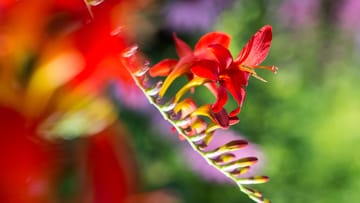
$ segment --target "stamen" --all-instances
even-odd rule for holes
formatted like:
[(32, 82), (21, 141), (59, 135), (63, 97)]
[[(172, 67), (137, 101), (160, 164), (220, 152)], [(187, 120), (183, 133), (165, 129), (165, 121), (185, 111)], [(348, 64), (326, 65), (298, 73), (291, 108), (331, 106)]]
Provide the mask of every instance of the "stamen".
[(273, 73), (277, 73), (278, 69), (278, 67), (273, 65), (274, 66), (252, 66), (252, 68), (257, 68), (266, 69), (272, 71)]
[(254, 70), (254, 68), (262, 68), (270, 70), (275, 73), (276, 73), (277, 69), (277, 67), (275, 66), (251, 66), (241, 65), (240, 70), (245, 71), (251, 73), (251, 75), (257, 79), (258, 79), (263, 82), (267, 82), (266, 80), (258, 75), (257, 74)]

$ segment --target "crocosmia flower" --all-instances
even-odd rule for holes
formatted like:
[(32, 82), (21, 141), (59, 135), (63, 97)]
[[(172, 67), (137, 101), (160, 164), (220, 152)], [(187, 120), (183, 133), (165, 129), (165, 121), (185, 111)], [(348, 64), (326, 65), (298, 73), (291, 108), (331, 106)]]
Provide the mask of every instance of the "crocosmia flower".
[[(231, 183), (231, 180), (209, 165), (206, 162), (202, 157), (195, 153), (189, 146), (184, 144), (185, 145), (181, 145), (182, 154), (185, 158), (185, 161), (189, 164), (190, 168), (194, 170), (201, 177), (210, 182), (227, 183)], [(254, 175), (258, 173), (265, 164), (265, 157), (259, 146), (258, 146), (250, 142), (246, 148), (238, 150), (233, 152), (237, 157), (258, 157), (258, 162), (252, 167), (251, 167), (247, 173), (240, 175), (244, 177), (248, 175)], [(215, 134), (213, 142), (209, 144), (209, 147), (213, 148), (217, 145), (224, 144), (232, 140), (242, 139), (246, 140), (247, 139), (233, 131), (229, 130), (218, 130)]]
[[(248, 146), (248, 142), (244, 140), (232, 140), (217, 147), (211, 146), (215, 131), (220, 128), (227, 128), (239, 121), (238, 116), (245, 97), (245, 88), (251, 75), (265, 82), (254, 70), (258, 68), (263, 68), (276, 72), (277, 68), (273, 66), (260, 66), (261, 62), (265, 59), (269, 51), (272, 38), (272, 26), (266, 25), (259, 30), (249, 41), (234, 60), (228, 49), (230, 41), (230, 37), (226, 33), (214, 32), (204, 35), (196, 44), (193, 50), (183, 41), (174, 34), (175, 46), (179, 59), (165, 59), (151, 67), (147, 64), (136, 63), (139, 54), (135, 45), (123, 52), (122, 64), (126, 67), (130, 67), (129, 71), (138, 86), (145, 94), (148, 100), (161, 114), (165, 120), (169, 121), (173, 128), (178, 133), (180, 138), (184, 140), (210, 165), (223, 175), (236, 183), (240, 190), (257, 202), (270, 202), (260, 192), (246, 186), (250, 184), (259, 184), (269, 181), (268, 176), (257, 176), (243, 177), (259, 159), (253, 156), (245, 157), (239, 156), (233, 152)], [(198, 86), (205, 86), (215, 95), (216, 99), (213, 103), (202, 104), (196, 101), (192, 94)], [(228, 94), (232, 95), (237, 102), (237, 107), (228, 114), (225, 105), (228, 100)], [(173, 85), (179, 77), (185, 77), (189, 80), (176, 91), (169, 91), (169, 87)], [(156, 82), (156, 77), (161, 79)]]
[[(213, 32), (205, 35), (198, 41), (193, 50), (184, 42), (174, 35), (177, 53), (180, 60), (172, 59), (164, 60), (155, 65), (150, 71), (151, 76), (168, 76), (165, 80), (159, 95), (164, 95), (170, 85), (175, 79), (184, 74), (187, 74), (191, 80), (187, 88), (189, 88), (195, 85), (206, 84), (216, 96), (216, 100), (211, 109), (214, 118), (221, 126), (226, 127), (232, 122), (237, 120), (237, 114), (239, 113), (245, 97), (245, 87), (248, 83), (249, 76), (252, 75), (259, 79), (264, 80), (257, 75), (254, 69), (259, 68), (266, 68), (276, 73), (277, 68), (274, 66), (258, 66), (266, 57), (269, 51), (272, 38), (272, 27), (267, 25), (260, 29), (249, 41), (234, 60), (228, 49), (230, 41), (230, 37), (226, 33)], [(236, 100), (238, 104), (237, 108), (231, 111), (228, 116), (223, 108), (228, 99), (227, 92), (229, 92)], [(185, 91), (179, 91), (177, 98), (181, 97)]]
[[(145, 1), (115, 0), (55, 0), (51, 1), (29, 0), (8, 0), (0, 2), (0, 150), (0, 202), (18, 202), (23, 203), (56, 202), (114, 203), (139, 202), (146, 200), (145, 196), (136, 194), (138, 187), (137, 172), (129, 143), (128, 134), (124, 128), (116, 123), (118, 111), (107, 91), (109, 84), (121, 84), (123, 89), (139, 88), (146, 98), (187, 142), (208, 164), (236, 183), (239, 189), (257, 202), (269, 202), (261, 193), (246, 186), (267, 182), (269, 178), (265, 176), (243, 176), (258, 160), (257, 156), (239, 157), (233, 152), (248, 146), (247, 140), (232, 140), (220, 145), (210, 145), (215, 132), (218, 128), (227, 128), (238, 121), (237, 117), (244, 99), (246, 86), (251, 75), (261, 79), (254, 70), (258, 68), (266, 68), (275, 72), (275, 66), (259, 66), (268, 53), (271, 41), (271, 26), (264, 26), (254, 35), (234, 60), (228, 49), (230, 38), (227, 34), (216, 32), (210, 33), (201, 38), (193, 50), (174, 34), (176, 49), (179, 59), (165, 59), (152, 67), (133, 42), (135, 21), (131, 16), (146, 5)], [(214, 103), (199, 104), (189, 93), (199, 86), (205, 86), (217, 97)], [(189, 80), (172, 95), (168, 89), (179, 76), (186, 76)], [(239, 104), (229, 114), (224, 107), (228, 100), (228, 94), (232, 95)], [(68, 195), (59, 195), (66, 179), (72, 180), (74, 189)], [(164, 81), (158, 80), (157, 76), (165, 76)], [(163, 202), (160, 198), (154, 202)]]
[[(0, 202), (36, 203), (41, 202), (89, 202), (100, 203), (123, 202), (135, 193), (137, 187), (136, 172), (127, 139), (128, 135), (124, 129), (114, 124), (117, 110), (105, 91), (109, 82), (120, 82), (124, 86), (135, 88), (132, 78), (120, 61), (119, 56), (123, 49), (127, 48), (130, 40), (131, 30), (122, 22), (126, 19), (117, 19), (120, 10), (135, 12), (136, 5), (129, 1), (117, 1), (113, 0), (99, 1), (65, 0), (43, 1), (31, 0), (11, 1), (0, 1), (0, 164)], [(72, 177), (75, 188), (70, 195), (63, 197), (58, 193), (67, 178)]]

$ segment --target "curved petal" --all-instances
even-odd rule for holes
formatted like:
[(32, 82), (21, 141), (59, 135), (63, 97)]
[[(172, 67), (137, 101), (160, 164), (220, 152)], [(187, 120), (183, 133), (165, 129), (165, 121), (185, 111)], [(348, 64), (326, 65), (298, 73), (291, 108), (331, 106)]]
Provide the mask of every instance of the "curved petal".
[(194, 111), (192, 112), (190, 116), (192, 117), (199, 116), (203, 116), (208, 118), (215, 123), (209, 125), (207, 131), (209, 132), (214, 130), (220, 127), (223, 128), (228, 128), (230, 123), (229, 117), (227, 114), (226, 110), (223, 108), (218, 112), (214, 112), (211, 110), (211, 106), (210, 104), (206, 104), (199, 107)]
[(49, 56), (44, 56), (44, 60), (34, 72), (30, 79), (26, 92), (25, 101), (26, 99), (25, 107), (26, 113), (30, 116), (35, 116), (40, 114), (48, 104), (48, 103), (56, 90), (75, 78), (78, 74), (84, 70), (84, 59), (81, 54), (74, 50), (66, 48), (67, 49), (54, 50), (61, 52), (54, 54), (49, 54)]
[(50, 142), (41, 138), (32, 124), (30, 120), (26, 119), (19, 113), (11, 109), (0, 107), (0, 130), (1, 134), (0, 151), (0, 202), (24, 202), (28, 203), (43, 202), (55, 202), (56, 194), (56, 185), (58, 181), (60, 169), (63, 165), (64, 161), (61, 156), (63, 152), (61, 147), (56, 143)]
[(244, 47), (237, 57), (235, 61), (235, 63), (240, 64), (245, 64), (251, 66), (256, 66), (260, 64), (266, 57), (269, 51), (271, 43), (272, 37), (272, 28), (270, 25), (266, 25), (260, 29), (257, 33), (255, 33)]
[(192, 54), (192, 50), (189, 46), (189, 45), (179, 38), (177, 37), (175, 33), (173, 33), (173, 37), (175, 42), (175, 46), (177, 54), (180, 58), (187, 56)]
[(231, 116), (233, 112), (230, 112), (229, 120), (229, 124), (232, 125), (238, 124), (237, 123), (241, 120), (236, 116)]
[(226, 70), (225, 74), (223, 74), (227, 76), (224, 78), (231, 78), (232, 82), (233, 80), (235, 84), (237, 86), (246, 86), (248, 85), (248, 81), (250, 77), (250, 73), (246, 71), (239, 70), (232, 67), (230, 69)]
[(213, 32), (209, 33), (200, 38), (200, 39), (195, 46), (195, 47), (194, 51), (196, 52), (200, 50), (208, 47), (209, 45), (218, 44), (226, 48), (228, 48), (231, 40), (230, 36), (225, 33), (217, 32)]
[(160, 96), (164, 96), (167, 90), (173, 82), (174, 81), (179, 77), (182, 75), (184, 75), (190, 72), (190, 65), (192, 61), (191, 57), (186, 57), (179, 61), (177, 64), (165, 80), (163, 84), (159, 93)]
[(174, 109), (174, 112), (177, 113), (181, 112), (180, 118), (183, 119), (189, 115), (196, 110), (197, 107), (195, 101), (191, 98), (186, 98), (177, 104)]
[(208, 82), (205, 84), (204, 84), (213, 95), (217, 95), (217, 82), (210, 81)]
[(225, 109), (223, 107), (219, 112), (213, 113), (214, 115), (214, 117), (216, 121), (221, 127), (225, 129), (229, 127), (230, 124), (229, 117)]
[(191, 91), (192, 91), (192, 89), (198, 86), (200, 86), (207, 82), (207, 79), (202, 78), (198, 77), (196, 77), (194, 78), (183, 86), (176, 94), (174, 98), (174, 103), (177, 103), (186, 92)]
[(216, 81), (218, 80), (219, 68), (218, 64), (216, 62), (209, 60), (200, 60), (202, 61), (195, 62), (195, 63), (191, 68), (191, 72), (196, 75), (200, 77)]
[(225, 69), (229, 68), (231, 64), (233, 61), (232, 56), (229, 50), (226, 48), (220, 45), (216, 44), (209, 46), (212, 51), (216, 57), (220, 65), (220, 71)]
[(169, 75), (171, 71), (172, 71), (176, 64), (177, 64), (178, 60), (172, 59), (165, 59), (156, 64), (149, 70), (149, 74), (153, 77), (161, 76), (165, 76)]
[[(238, 104), (237, 108), (231, 112), (229, 113), (230, 117), (236, 116), (240, 111), (245, 97), (246, 92), (245, 91), (242, 84), (240, 83), (239, 82), (239, 78), (241, 75), (242, 74), (238, 74), (237, 77), (227, 78), (224, 81), (224, 83), (227, 89), (237, 102)], [(234, 74), (233, 76), (235, 76)]]
[(126, 198), (133, 194), (137, 182), (136, 178), (137, 172), (134, 164), (134, 160), (131, 154), (131, 149), (126, 141), (127, 135), (123, 130), (118, 128), (116, 129), (108, 129), (94, 136), (90, 137), (89, 142), (85, 149), (85, 173), (89, 178), (88, 183), (85, 184), (85, 191), (89, 191), (86, 196), (91, 196), (94, 202), (124, 202)]
[(218, 112), (223, 108), (226, 103), (228, 99), (228, 97), (226, 89), (224, 86), (220, 85), (218, 89), (217, 90), (216, 100), (214, 104), (212, 106), (212, 111), (214, 112)]

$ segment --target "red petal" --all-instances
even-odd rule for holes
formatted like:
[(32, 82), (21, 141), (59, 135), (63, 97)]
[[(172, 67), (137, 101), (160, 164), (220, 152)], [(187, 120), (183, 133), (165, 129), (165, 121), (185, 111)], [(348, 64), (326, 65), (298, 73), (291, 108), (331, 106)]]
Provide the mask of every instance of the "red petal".
[[(230, 117), (229, 119), (229, 123), (230, 125), (234, 125), (238, 123), (240, 120), (237, 116), (234, 116)], [(231, 112), (232, 113), (231, 111), (230, 116), (231, 116)]]
[(212, 94), (216, 95), (217, 93), (217, 82), (209, 82), (204, 84), (209, 90)]
[(247, 44), (244, 47), (238, 56), (235, 61), (238, 64), (243, 64), (251, 66), (256, 66), (260, 64), (266, 57), (269, 51), (271, 43), (272, 37), (272, 27), (269, 25), (265, 25), (265, 26), (261, 28), (258, 32), (254, 34)]
[(238, 107), (230, 113), (230, 117), (235, 116), (240, 112), (245, 96), (245, 92), (246, 93), (241, 83), (239, 85), (239, 80), (235, 77), (233, 78), (229, 78), (224, 82), (227, 89), (235, 99), (237, 101), (238, 105)]
[(208, 60), (203, 60), (196, 62), (191, 68), (191, 72), (196, 75), (200, 77), (209, 79), (215, 81), (219, 80), (218, 79), (218, 65), (216, 62)]
[(214, 45), (210, 45), (210, 47), (212, 51), (216, 57), (220, 65), (220, 71), (226, 69), (230, 66), (233, 61), (232, 56), (228, 49), (220, 45), (216, 44)]
[(167, 90), (174, 80), (175, 80), (182, 75), (186, 74), (190, 72), (190, 65), (192, 62), (192, 57), (187, 57), (180, 60), (179, 61), (174, 68), (166, 78), (161, 89), (159, 93), (160, 96), (163, 96)]
[(192, 54), (192, 50), (189, 46), (188, 44), (187, 44), (176, 36), (175, 32), (173, 35), (173, 37), (175, 42), (176, 50), (177, 53), (180, 58), (183, 57), (188, 56), (186, 55), (190, 55)]
[(7, 9), (17, 3), (16, 0), (4, 0), (0, 1), (0, 7), (1, 9), (6, 11)]
[(231, 78), (231, 79), (234, 83), (234, 85), (239, 86), (246, 86), (248, 85), (248, 81), (250, 77), (250, 74), (247, 72), (233, 68), (232, 66), (230, 69), (226, 70), (225, 75), (226, 73), (227, 78)]
[[(230, 112), (229, 116), (233, 116), (234, 118), (238, 118), (236, 116), (240, 113), (241, 109), (241, 107), (240, 104), (237, 108)], [(237, 119), (236, 122), (234, 123), (235, 125), (238, 121)], [(245, 92), (244, 90), (244, 94), (245, 96)]]
[(214, 117), (217, 123), (223, 128), (228, 128), (229, 126), (229, 116), (228, 116), (226, 111), (225, 109), (221, 109), (219, 112), (213, 113), (214, 115)]
[(162, 76), (166, 76), (170, 74), (170, 73), (173, 69), (177, 63), (178, 61), (174, 59), (166, 59), (161, 61), (152, 67), (149, 72), (152, 77)]
[(0, 107), (0, 130), (1, 134), (0, 151), (0, 202), (22, 202), (26, 203), (47, 202), (55, 202), (56, 192), (56, 183), (58, 183), (58, 174), (59, 170), (62, 165), (64, 160), (60, 159), (61, 149), (56, 143), (49, 142), (40, 138), (35, 128), (30, 126), (28, 121), (16, 111)]
[(94, 202), (125, 202), (125, 200), (133, 191), (135, 182), (136, 173), (134, 165), (134, 157), (128, 155), (130, 148), (126, 140), (126, 134), (120, 134), (124, 132), (115, 131), (114, 129), (108, 129), (100, 133), (91, 137), (86, 156), (87, 160), (86, 164), (87, 175), (90, 180), (88, 185), (91, 189), (92, 193), (86, 195), (88, 196), (92, 196)]
[(228, 99), (228, 97), (226, 89), (224, 86), (220, 85), (217, 91), (216, 101), (215, 102), (212, 107), (212, 111), (214, 112), (218, 112), (223, 108), (226, 103)]
[(178, 103), (174, 109), (175, 114), (180, 112), (181, 114), (180, 118), (183, 119), (185, 118), (195, 111), (197, 107), (195, 102), (194, 100), (190, 98), (187, 98)]
[(218, 44), (228, 49), (230, 41), (230, 36), (224, 33), (218, 32), (212, 32), (205, 35), (201, 38), (200, 39), (195, 46), (195, 52), (208, 47), (209, 45)]

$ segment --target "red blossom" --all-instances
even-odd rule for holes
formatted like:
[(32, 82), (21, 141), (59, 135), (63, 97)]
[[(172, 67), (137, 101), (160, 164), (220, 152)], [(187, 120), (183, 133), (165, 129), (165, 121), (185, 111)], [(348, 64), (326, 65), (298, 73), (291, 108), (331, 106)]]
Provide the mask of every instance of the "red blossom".
[[(130, 87), (135, 86), (131, 76), (119, 60), (122, 50), (128, 48), (129, 33), (117, 31), (122, 22), (113, 22), (118, 9), (126, 9), (133, 4), (130, 0), (106, 0), (101, 4), (95, 6), (97, 0), (88, 1), (80, 0), (60, 0), (46, 1), (30, 0), (14, 1), (8, 0), (0, 3), (0, 154), (0, 202), (61, 202), (58, 191), (62, 173), (66, 173), (68, 168), (74, 169), (78, 187), (76, 193), (78, 202), (124, 202), (126, 198), (134, 194), (137, 184), (134, 164), (125, 132), (114, 130), (119, 128), (111, 124), (114, 120), (115, 111), (109, 99), (104, 96), (104, 89), (111, 79)], [(59, 138), (66, 137), (67, 133), (56, 131), (65, 128), (60, 123), (79, 113), (85, 122), (78, 126), (80, 136), (91, 135), (94, 136), (73, 141), (74, 145), (68, 145)], [(69, 155), (69, 149), (76, 152), (73, 157)], [(78, 143), (87, 143), (85, 147)], [(88, 130), (93, 126), (94, 130)]]
[[(153, 77), (158, 76), (167, 76), (159, 95), (163, 96), (168, 88), (174, 80), (182, 75), (188, 75), (189, 79), (194, 79), (207, 86), (216, 97), (216, 101), (212, 104), (211, 111), (212, 116), (222, 127), (226, 127), (237, 120), (237, 114), (239, 113), (245, 97), (245, 91), (244, 87), (248, 85), (249, 76), (252, 75), (262, 80), (253, 69), (258, 68), (264, 68), (276, 72), (276, 66), (258, 66), (266, 57), (269, 51), (272, 38), (272, 27), (268, 25), (263, 27), (254, 35), (251, 38), (234, 60), (228, 48), (230, 42), (230, 38), (227, 34), (218, 32), (212, 32), (205, 35), (197, 42), (193, 51), (186, 43), (174, 35), (175, 45), (179, 60), (171, 59), (163, 60), (151, 68), (150, 73)], [(224, 107), (228, 100), (228, 92), (234, 97), (238, 104), (236, 108), (227, 114)], [(178, 97), (183, 95), (181, 93)]]
[(1, 134), (0, 151), (0, 202), (24, 202), (28, 203), (45, 202), (54, 202), (56, 193), (55, 188), (56, 179), (59, 172), (59, 167), (61, 164), (60, 153), (61, 151), (58, 145), (41, 139), (37, 137), (36, 132), (19, 113), (13, 110), (6, 108), (0, 106), (0, 130)]

